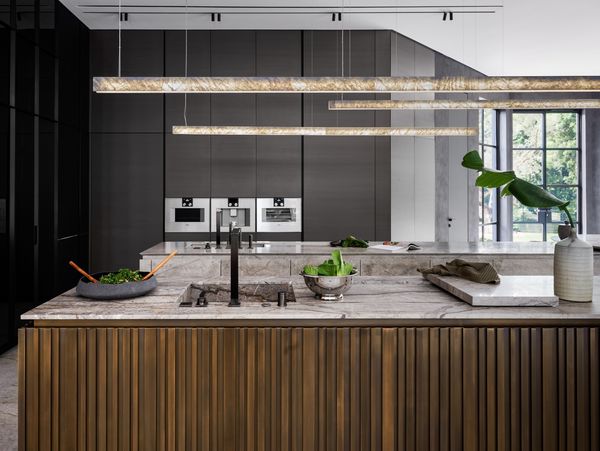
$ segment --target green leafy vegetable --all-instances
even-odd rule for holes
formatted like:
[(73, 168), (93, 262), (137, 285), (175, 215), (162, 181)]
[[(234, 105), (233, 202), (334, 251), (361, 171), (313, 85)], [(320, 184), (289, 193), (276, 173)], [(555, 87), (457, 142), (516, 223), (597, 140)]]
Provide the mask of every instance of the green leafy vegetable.
[(501, 192), (501, 196), (505, 196), (512, 195), (526, 207), (544, 209), (556, 207), (565, 212), (572, 227), (575, 227), (570, 213), (568, 209), (569, 201), (562, 200), (541, 188), (535, 185), (517, 177), (513, 171), (498, 171), (494, 169), (485, 167), (482, 159), (477, 150), (473, 150), (464, 155), (462, 163), (462, 167), (475, 170), (481, 173), (476, 180), (476, 185), (480, 187), (493, 188), (499, 188), (503, 186)]
[(303, 270), (304, 275), (337, 276), (344, 276), (352, 274), (354, 271), (353, 265), (344, 261), (340, 250), (334, 250), (331, 255), (332, 258), (327, 260), (319, 266), (306, 265)]
[(366, 248), (369, 246), (368, 242), (364, 240), (359, 239), (351, 235), (350, 235), (343, 240), (342, 241), (341, 246), (344, 247), (349, 247)]
[(104, 275), (99, 279), (100, 283), (107, 284), (120, 284), (128, 282), (141, 281), (143, 277), (137, 270), (121, 269), (117, 272), (111, 273)]
[(318, 275), (318, 267), (311, 265), (305, 265), (303, 269), (303, 273), (307, 275), (311, 275), (316, 276)]

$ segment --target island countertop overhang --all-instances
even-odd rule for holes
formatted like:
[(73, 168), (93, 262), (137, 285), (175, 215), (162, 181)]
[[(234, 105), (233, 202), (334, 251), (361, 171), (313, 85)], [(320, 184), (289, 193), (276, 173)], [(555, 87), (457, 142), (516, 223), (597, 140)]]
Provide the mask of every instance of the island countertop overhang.
[[(260, 302), (249, 302), (238, 308), (229, 308), (226, 303), (214, 303), (206, 307), (179, 307), (177, 300), (190, 281), (182, 279), (164, 279), (153, 293), (139, 298), (116, 301), (95, 301), (78, 297), (74, 290), (70, 290), (22, 315), (21, 320), (33, 321), (36, 326), (118, 327), (133, 326), (147, 327), (168, 326), (205, 326), (222, 327), (246, 325), (250, 327), (270, 326), (295, 327), (329, 326), (336, 327), (410, 326), (493, 326), (600, 325), (600, 277), (596, 277), (594, 301), (590, 303), (574, 303), (561, 301), (559, 307), (473, 307), (446, 293), (419, 277), (358, 277), (343, 301), (329, 302), (315, 299), (298, 276), (285, 279), (279, 277), (261, 278), (242, 278), (241, 283), (292, 281), (297, 300), (283, 309), (274, 305), (264, 307)], [(201, 282), (229, 282), (224, 277)]]

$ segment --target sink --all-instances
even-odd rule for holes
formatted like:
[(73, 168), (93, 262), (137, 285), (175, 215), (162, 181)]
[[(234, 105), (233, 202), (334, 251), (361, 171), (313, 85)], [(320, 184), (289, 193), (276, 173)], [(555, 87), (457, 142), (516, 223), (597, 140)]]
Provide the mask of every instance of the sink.
[[(198, 243), (194, 242), (189, 245), (192, 249), (205, 249), (206, 243)], [(265, 243), (260, 243), (254, 242), (253, 244), (253, 248), (263, 248), (265, 247)], [(227, 243), (225, 242), (221, 244), (221, 249), (226, 249)], [(247, 243), (242, 243), (242, 249), (248, 249)], [(211, 248), (215, 250), (215, 245), (213, 241), (211, 244)]]
[[(264, 282), (262, 283), (243, 283), (239, 285), (239, 299), (242, 305), (245, 303), (277, 303), (278, 297), (278, 293), (282, 291), (286, 293), (286, 302), (292, 302), (296, 301), (292, 283), (274, 283)], [(178, 302), (181, 307), (197, 307), (198, 301), (202, 292), (204, 293), (204, 297), (209, 305), (213, 303), (227, 304), (230, 300), (231, 285), (227, 283), (219, 284), (214, 283), (198, 284), (193, 283), (187, 286), (185, 290), (178, 299)]]

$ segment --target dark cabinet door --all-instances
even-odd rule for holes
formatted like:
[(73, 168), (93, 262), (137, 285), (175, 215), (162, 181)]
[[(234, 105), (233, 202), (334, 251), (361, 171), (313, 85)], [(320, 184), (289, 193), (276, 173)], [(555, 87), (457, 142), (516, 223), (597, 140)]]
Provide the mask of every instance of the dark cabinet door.
[[(257, 137), (257, 197), (302, 197), (302, 138), (298, 136), (279, 137), (275, 136)], [(298, 31), (257, 31), (256, 47), (257, 76), (302, 76), (302, 34)], [(257, 98), (257, 126), (302, 126), (302, 95), (278, 94), (259, 94)]]
[(0, 297), (0, 353), (13, 341), (14, 327), (14, 300), (12, 297), (13, 291), (11, 286), (14, 282), (11, 277), (12, 255), (9, 244), (9, 190), (10, 168), (10, 153), (9, 149), (10, 143), (9, 133), (10, 127), (10, 111), (8, 107), (0, 104), (0, 254), (3, 256), (0, 259), (0, 283), (4, 288), (3, 294)]
[(93, 199), (91, 213), (91, 261), (93, 270), (112, 270), (124, 267), (136, 268), (139, 264), (139, 252), (161, 241), (163, 236), (163, 137), (159, 134), (94, 134), (91, 140), (91, 198)]
[[(304, 240), (330, 240), (342, 238), (349, 234), (372, 240), (376, 235), (376, 187), (385, 185), (377, 181), (378, 177), (390, 177), (384, 173), (376, 175), (376, 169), (382, 166), (376, 159), (376, 139), (371, 137), (350, 138), (333, 137), (304, 137)], [(311, 31), (304, 34), (304, 66), (305, 76), (333, 76), (342, 74), (341, 35), (336, 31)], [(309, 126), (337, 126), (370, 127), (375, 126), (375, 114), (369, 111), (329, 112), (327, 102), (336, 97), (328, 94), (304, 95), (304, 125)], [(344, 34), (345, 43), (343, 63), (345, 76), (373, 76), (376, 72), (376, 36), (374, 31), (351, 31)], [(344, 95), (344, 99), (375, 98), (370, 94)]]
[(211, 196), (211, 168), (210, 154), (211, 156), (210, 137), (186, 135), (175, 135), (167, 134), (165, 152), (165, 197), (197, 197), (206, 198)]
[[(113, 95), (92, 93), (91, 122), (91, 132), (134, 133), (163, 132), (163, 95), (157, 94), (138, 95), (134, 94), (123, 94)], [(163, 48), (163, 31), (153, 30), (139, 30), (122, 33), (122, 76), (162, 76), (164, 71)], [(93, 57), (90, 64), (91, 76), (116, 76), (118, 72), (118, 37), (116, 31), (95, 30), (90, 33), (90, 53)]]
[(371, 240), (375, 239), (375, 168), (374, 137), (305, 137), (304, 164), (304, 239), (308, 241), (341, 239), (349, 234), (365, 239)]
[[(187, 105), (184, 105), (184, 95), (180, 94), (165, 95), (165, 133), (171, 133), (173, 125), (184, 125), (184, 106), (188, 124), (193, 125), (210, 125), (210, 95), (206, 94), (187, 95)], [(187, 75), (192, 76), (210, 76), (210, 31), (193, 30), (188, 32), (187, 58), (188, 62)], [(185, 31), (169, 30), (165, 32), (165, 76), (185, 76)]]
[[(211, 141), (211, 159), (212, 163), (211, 190), (213, 197), (256, 197), (256, 136), (212, 136)], [(211, 76), (254, 76), (256, 72), (255, 46), (256, 36), (255, 31), (212, 31), (211, 36)], [(211, 125), (256, 125), (256, 94), (218, 94), (211, 96)]]

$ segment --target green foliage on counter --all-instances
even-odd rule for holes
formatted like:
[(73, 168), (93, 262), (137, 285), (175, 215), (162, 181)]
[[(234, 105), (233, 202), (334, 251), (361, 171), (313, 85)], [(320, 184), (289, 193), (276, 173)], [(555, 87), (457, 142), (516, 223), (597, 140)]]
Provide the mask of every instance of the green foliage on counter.
[(136, 270), (125, 269), (121, 269), (116, 272), (103, 275), (100, 279), (100, 283), (107, 284), (120, 284), (128, 282), (142, 281), (143, 276)]
[(498, 188), (503, 187), (501, 191), (502, 196), (513, 195), (521, 204), (531, 208), (546, 209), (556, 207), (565, 212), (569, 220), (571, 227), (575, 227), (570, 213), (567, 208), (570, 202), (558, 198), (552, 194), (538, 186), (517, 177), (513, 171), (500, 171), (493, 169), (484, 167), (484, 163), (478, 151), (474, 150), (469, 152), (463, 157), (462, 166), (466, 168), (478, 171), (480, 174), (476, 181), (476, 186), (487, 188)]
[(334, 250), (331, 254), (331, 259), (326, 260), (325, 262), (318, 266), (306, 265), (303, 270), (303, 273), (307, 275), (320, 276), (344, 276), (352, 274), (354, 270), (353, 265), (344, 261), (340, 250)]
[(368, 248), (369, 246), (368, 242), (364, 240), (360, 239), (357, 238), (351, 235), (348, 236), (348, 237), (343, 240), (342, 239), (341, 246), (343, 247)]

